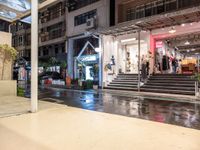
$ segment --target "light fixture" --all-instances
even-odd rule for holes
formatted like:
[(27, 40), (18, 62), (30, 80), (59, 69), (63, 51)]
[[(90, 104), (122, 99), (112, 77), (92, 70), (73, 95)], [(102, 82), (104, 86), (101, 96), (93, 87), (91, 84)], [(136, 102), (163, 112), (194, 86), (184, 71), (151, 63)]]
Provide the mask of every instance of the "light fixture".
[(173, 26), (170, 31), (169, 29), (169, 33), (173, 34), (174, 33), (176, 32), (175, 28)]
[(191, 51), (195, 51), (197, 49), (192, 48), (194, 49), (191, 49)]
[(186, 25), (184, 23), (180, 25), (183, 27)]
[(126, 39), (120, 41), (123, 43), (133, 41), (137, 40), (135, 39), (137, 38), (132, 38), (130, 39)]
[(188, 45), (190, 45), (190, 43), (191, 42), (187, 41), (183, 44)]
[(190, 51), (191, 50), (187, 50), (188, 54)]
[(100, 53), (101, 51), (101, 50), (98, 46), (96, 49), (95, 47), (95, 52)]

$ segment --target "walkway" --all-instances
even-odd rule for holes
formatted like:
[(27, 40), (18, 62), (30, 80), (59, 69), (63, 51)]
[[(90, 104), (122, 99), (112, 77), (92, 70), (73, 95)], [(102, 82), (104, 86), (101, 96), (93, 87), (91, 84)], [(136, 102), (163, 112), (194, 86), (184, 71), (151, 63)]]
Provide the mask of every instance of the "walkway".
[(94, 111), (103, 112), (137, 118), (176, 125), (190, 128), (199, 129), (200, 131), (200, 103), (193, 100), (189, 99), (191, 97), (179, 98), (180, 99), (175, 98), (154, 96), (152, 95), (145, 96), (130, 94), (126, 92), (93, 92), (77, 91), (60, 89), (56, 89), (52, 89), (44, 90), (40, 96), (41, 100), (52, 102), (65, 105)]
[(164, 124), (148, 121), (137, 119), (114, 115), (68, 107), (64, 105), (53, 104), (53, 108), (52, 106), (35, 114), (26, 114), (18, 116), (4, 118), (0, 118), (0, 149), (5, 150), (19, 149), (22, 150), (92, 150), (160, 150), (199, 150), (200, 146), (200, 131), (181, 127)]

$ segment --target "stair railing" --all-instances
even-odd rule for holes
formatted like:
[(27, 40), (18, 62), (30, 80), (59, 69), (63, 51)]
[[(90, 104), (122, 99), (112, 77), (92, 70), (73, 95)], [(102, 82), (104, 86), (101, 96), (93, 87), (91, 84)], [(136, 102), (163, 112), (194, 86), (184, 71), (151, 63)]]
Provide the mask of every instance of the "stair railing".
[(200, 95), (199, 90), (199, 81), (195, 81), (195, 96), (198, 97), (200, 96), (199, 93)]

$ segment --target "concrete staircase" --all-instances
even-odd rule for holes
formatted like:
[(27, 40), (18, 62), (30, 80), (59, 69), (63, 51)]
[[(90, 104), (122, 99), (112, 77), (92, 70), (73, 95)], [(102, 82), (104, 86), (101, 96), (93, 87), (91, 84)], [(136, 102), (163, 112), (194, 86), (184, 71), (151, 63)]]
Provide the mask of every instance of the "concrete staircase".
[(137, 91), (138, 78), (138, 74), (118, 74), (118, 75), (111, 83), (110, 82), (106, 88), (109, 89), (124, 90), (130, 90)]
[(157, 75), (152, 75), (145, 84), (141, 87), (141, 91), (144, 92), (164, 93), (173, 94), (191, 95), (195, 95), (195, 80), (191, 78), (191, 75), (184, 75), (166, 74), (155, 74)]

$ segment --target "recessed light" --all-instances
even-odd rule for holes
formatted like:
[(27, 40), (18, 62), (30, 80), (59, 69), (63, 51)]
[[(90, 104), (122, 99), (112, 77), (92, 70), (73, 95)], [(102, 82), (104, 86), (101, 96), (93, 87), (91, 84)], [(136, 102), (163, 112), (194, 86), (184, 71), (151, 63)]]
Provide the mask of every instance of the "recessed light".
[(169, 29), (169, 33), (173, 34), (174, 33), (176, 32), (175, 28), (173, 26), (170, 31)]
[(132, 38), (130, 39), (126, 39), (120, 41), (123, 43), (133, 41), (137, 40), (135, 39), (137, 38)]
[(187, 41), (183, 44), (188, 45), (190, 45), (190, 43), (191, 42)]
[(180, 25), (183, 27), (186, 25), (184, 23)]

